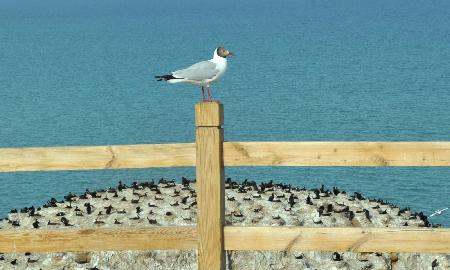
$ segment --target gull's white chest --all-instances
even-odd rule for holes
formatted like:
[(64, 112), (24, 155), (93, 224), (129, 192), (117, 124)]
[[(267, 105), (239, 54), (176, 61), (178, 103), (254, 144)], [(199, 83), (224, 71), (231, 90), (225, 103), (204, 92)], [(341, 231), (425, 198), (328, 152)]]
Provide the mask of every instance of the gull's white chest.
[(219, 57), (211, 60), (209, 60), (213, 62), (216, 64), (216, 68), (218, 71), (218, 72), (213, 78), (205, 80), (205, 83), (208, 84), (213, 83), (217, 81), (223, 77), (227, 68), (227, 59), (220, 57)]

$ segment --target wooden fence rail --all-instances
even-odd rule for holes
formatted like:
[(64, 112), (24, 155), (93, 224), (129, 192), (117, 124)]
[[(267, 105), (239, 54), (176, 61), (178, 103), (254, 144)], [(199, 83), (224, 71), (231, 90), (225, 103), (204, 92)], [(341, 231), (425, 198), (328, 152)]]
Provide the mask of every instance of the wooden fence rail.
[(345, 228), (346, 227), (326, 228), (290, 227), (289, 226), (279, 227), (249, 227), (225, 226), (225, 250), (278, 250), (291, 251), (298, 250), (370, 252), (375, 252), (379, 251), (388, 252), (413, 252), (436, 253), (449, 253), (450, 233), (448, 229), (397, 228), (379, 228), (369, 227), (363, 228), (359, 227)]
[(248, 227), (224, 226), (224, 166), (450, 166), (450, 142), (223, 142), (223, 105), (217, 102), (196, 103), (196, 143), (66, 147), (10, 148), (0, 149), (0, 172), (112, 169), (166, 167), (196, 166), (197, 180), (198, 221), (196, 227), (157, 227), (153, 228), (28, 230), (0, 230), (0, 252), (28, 252), (122, 250), (165, 249), (198, 249), (198, 269), (225, 269), (224, 250), (297, 250), (378, 252), (417, 252), (450, 253), (450, 229), (412, 228), (319, 228), (293, 227)]
[(190, 249), (195, 249), (197, 245), (197, 231), (195, 227), (191, 226), (186, 226), (182, 227), (164, 227), (142, 228), (132, 228), (116, 229), (106, 228), (84, 229), (61, 229), (49, 230), (45, 229), (39, 230), (0, 230), (0, 252), (50, 252), (73, 251), (98, 251), (107, 250), (111, 251), (128, 250), (147, 250), (156, 249), (160, 250), (173, 249), (183, 250)]
[[(224, 226), (224, 250), (268, 250), (291, 251), (297, 250), (371, 252), (383, 251), (391, 252), (449, 253), (450, 232), (446, 229), (410, 228), (344, 228), (316, 228), (284, 226), (280, 227), (256, 227)], [(172, 249), (181, 250), (192, 250), (197, 249), (198, 232), (195, 226), (177, 227), (127, 228), (121, 229), (101, 228), (91, 229), (17, 230), (0, 230), (0, 252), (29, 252), (94, 251), (147, 250), (155, 249), (162, 250)]]
[[(450, 142), (223, 142), (223, 154), (224, 166), (450, 166)], [(177, 144), (151, 144), (133, 145), (54, 147), (20, 148), (0, 148), (0, 172), (39, 171), (68, 170), (117, 169), (135, 168), (178, 167), (195, 166), (196, 160), (196, 147), (194, 143), (181, 143)]]
[(154, 144), (132, 145), (98, 146), (49, 147), (23, 148), (0, 148), (0, 172), (39, 171), (70, 170), (116, 169), (135, 168), (169, 167), (190, 166), (195, 166), (195, 143), (184, 143), (182, 144)]

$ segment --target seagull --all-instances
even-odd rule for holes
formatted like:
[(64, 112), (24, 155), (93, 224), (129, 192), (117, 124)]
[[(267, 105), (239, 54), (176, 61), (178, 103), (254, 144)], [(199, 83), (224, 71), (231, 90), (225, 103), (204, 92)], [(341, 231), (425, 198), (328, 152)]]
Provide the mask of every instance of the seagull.
[(202, 89), (202, 93), (203, 101), (206, 101), (205, 94), (205, 85), (208, 92), (208, 100), (211, 101), (212, 99), (211, 95), (210, 84), (215, 82), (222, 78), (226, 70), (227, 66), (227, 57), (235, 55), (223, 47), (219, 47), (214, 50), (213, 58), (209, 60), (196, 63), (186, 68), (175, 71), (168, 75), (154, 76), (160, 81), (166, 81), (170, 83), (188, 83), (196, 85), (201, 85)]
[(433, 217), (433, 216), (442, 214), (442, 213), (450, 208), (447, 207), (440, 210), (437, 210), (428, 217)]

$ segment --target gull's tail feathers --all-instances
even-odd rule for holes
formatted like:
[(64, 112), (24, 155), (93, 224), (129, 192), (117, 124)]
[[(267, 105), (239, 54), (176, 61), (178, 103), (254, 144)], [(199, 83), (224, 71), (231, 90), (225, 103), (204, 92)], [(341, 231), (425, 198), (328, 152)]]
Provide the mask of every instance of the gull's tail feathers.
[(179, 78), (174, 77), (171, 73), (170, 75), (166, 75), (156, 76), (154, 77), (158, 79), (158, 81), (169, 81), (175, 79), (181, 79)]

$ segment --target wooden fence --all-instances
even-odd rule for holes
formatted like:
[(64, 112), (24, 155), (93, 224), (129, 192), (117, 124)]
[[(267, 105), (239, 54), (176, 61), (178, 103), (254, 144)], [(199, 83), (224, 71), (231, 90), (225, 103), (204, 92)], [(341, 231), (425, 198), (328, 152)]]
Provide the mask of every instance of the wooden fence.
[(450, 166), (450, 142), (223, 142), (223, 105), (217, 102), (203, 102), (196, 105), (196, 143), (171, 144), (129, 145), (83, 147), (11, 148), (0, 149), (0, 172), (108, 169), (196, 166), (197, 182), (197, 226), (108, 229), (10, 230), (0, 230), (0, 252), (46, 252), (120, 250), (198, 249), (198, 269), (225, 269), (225, 250), (304, 250), (370, 252), (409, 252), (450, 253), (450, 229), (422, 228), (353, 228), (258, 227), (224, 226), (224, 166)]

